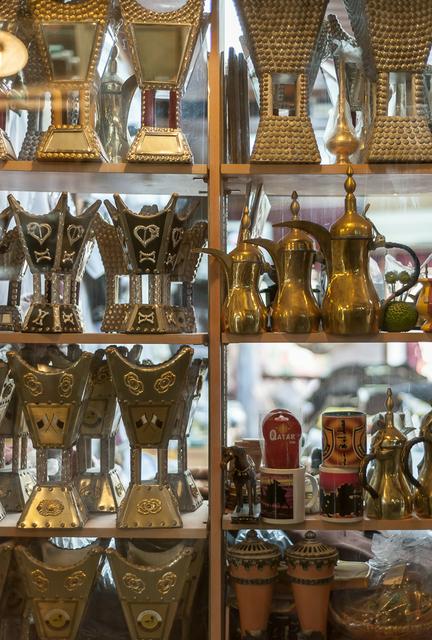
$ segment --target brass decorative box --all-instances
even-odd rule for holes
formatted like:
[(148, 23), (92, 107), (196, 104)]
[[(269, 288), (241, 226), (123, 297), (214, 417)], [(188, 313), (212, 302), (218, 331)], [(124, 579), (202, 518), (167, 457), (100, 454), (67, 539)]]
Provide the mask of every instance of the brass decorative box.
[(94, 129), (95, 114), (93, 104), (95, 97), (94, 82), (108, 19), (109, 0), (96, 0), (78, 1), (66, 3), (55, 0), (30, 0), (30, 7), (34, 20), (37, 39), (44, 66), (50, 82), (52, 123), (41, 140), (37, 150), (37, 159), (42, 160), (85, 160), (99, 161), (105, 159), (105, 153)]
[[(82, 324), (79, 306), (79, 283), (92, 246), (92, 226), (100, 201), (96, 201), (81, 216), (74, 216), (70, 213), (67, 201), (67, 194), (63, 193), (52, 211), (44, 215), (36, 215), (26, 212), (12, 195), (8, 196), (28, 264), (33, 275), (33, 298), (23, 324), (23, 331), (43, 333), (71, 333), (82, 332)], [(45, 289), (42, 292), (42, 276)]]
[(366, 143), (365, 158), (366, 162), (432, 162), (432, 134), (429, 128), (424, 89), (424, 74), (431, 44), (432, 5), (429, 1), (417, 0), (344, 0), (356, 38), (362, 49), (364, 68), (369, 79), (375, 83), (375, 106), (371, 129)]
[(320, 156), (308, 112), (309, 92), (313, 84), (322, 52), (325, 46), (325, 38), (320, 35), (328, 0), (234, 0), (260, 84), (260, 121), (250, 162), (289, 163), (320, 163)]
[[(127, 157), (127, 161), (140, 162), (176, 162), (187, 163), (192, 162), (192, 154), (185, 136), (180, 127), (181, 97), (201, 24), (204, 4), (203, 0), (189, 0), (177, 10), (169, 11), (156, 11), (148, 9), (139, 0), (120, 0), (121, 10), (126, 29), (126, 35), (138, 83), (141, 90), (141, 113), (142, 125), (131, 146)], [(158, 91), (169, 91), (168, 127), (157, 126), (156, 117), (156, 100)]]

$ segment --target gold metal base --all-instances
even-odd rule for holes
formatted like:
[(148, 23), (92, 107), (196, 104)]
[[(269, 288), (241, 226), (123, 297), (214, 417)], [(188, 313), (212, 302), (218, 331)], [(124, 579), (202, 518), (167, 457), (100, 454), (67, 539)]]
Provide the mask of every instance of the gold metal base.
[(181, 513), (182, 512), (192, 512), (198, 509), (203, 504), (203, 499), (201, 494), (189, 469), (183, 473), (175, 474), (168, 474), (168, 481), (174, 493), (177, 497)]
[(376, 116), (373, 122), (372, 130), (366, 145), (366, 161), (372, 163), (390, 163), (395, 162), (412, 163), (432, 162), (432, 135), (426, 118), (421, 116), (413, 117)]
[(118, 509), (117, 522), (117, 528), (175, 528), (183, 526), (176, 497), (169, 485), (134, 484), (130, 484), (127, 490), (126, 495)]
[(45, 304), (35, 303), (30, 306), (23, 323), (22, 332), (43, 333), (82, 333), (83, 328), (80, 311), (78, 305), (64, 304)]
[(188, 143), (183, 133), (180, 129), (161, 128), (151, 127), (142, 127), (136, 136), (131, 146), (127, 156), (127, 162), (134, 162), (167, 163), (193, 163), (193, 157)]
[(41, 139), (36, 154), (37, 160), (94, 161), (107, 161), (107, 157), (100, 141), (96, 133), (92, 128), (79, 126), (65, 125), (58, 127), (51, 125)]
[(0, 331), (21, 331), (22, 323), (21, 316), (19, 311), (16, 306), (8, 305), (0, 305)]
[(31, 497), (27, 503), (19, 520), (17, 526), (23, 528), (62, 528), (66, 529), (73, 528), (80, 528), (84, 526), (88, 518), (87, 510), (74, 484), (64, 483), (56, 485), (42, 485), (34, 487)]
[(16, 155), (11, 142), (6, 132), (0, 129), (0, 161), (11, 160), (17, 160)]
[(255, 142), (251, 156), (251, 163), (293, 163), (297, 164), (312, 163), (320, 163), (321, 159), (310, 118), (301, 116), (261, 116)]
[(89, 512), (92, 513), (115, 513), (125, 495), (125, 489), (115, 469), (111, 469), (108, 473), (104, 474), (87, 472), (80, 475), (75, 481), (80, 495)]
[(34, 488), (36, 480), (35, 476), (29, 469), (23, 469), (13, 472), (9, 468), (0, 469), (0, 499), (7, 512), (21, 512), (24, 508)]

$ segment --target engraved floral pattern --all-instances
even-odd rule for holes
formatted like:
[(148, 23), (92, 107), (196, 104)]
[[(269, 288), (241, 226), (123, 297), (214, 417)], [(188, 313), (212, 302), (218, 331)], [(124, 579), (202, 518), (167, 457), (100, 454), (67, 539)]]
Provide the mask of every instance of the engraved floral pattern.
[(177, 579), (176, 573), (171, 572), (167, 572), (162, 575), (157, 584), (158, 591), (163, 595), (167, 595), (171, 589), (175, 586)]
[(60, 379), (59, 384), (59, 392), (61, 397), (68, 398), (70, 397), (72, 392), (74, 380), (73, 375), (68, 373), (63, 373)]
[(138, 593), (142, 593), (145, 589), (145, 585), (144, 581), (133, 573), (127, 573), (122, 577), (123, 582), (127, 588)]
[(176, 375), (172, 371), (168, 371), (163, 374), (156, 380), (154, 384), (154, 388), (159, 394), (163, 394), (167, 392), (174, 384), (176, 380)]
[(69, 591), (73, 591), (83, 585), (87, 576), (85, 572), (80, 570), (81, 571), (76, 571), (66, 578), (64, 584), (65, 588)]
[(28, 373), (23, 376), (24, 385), (30, 392), (34, 396), (40, 396), (43, 392), (43, 386), (39, 379), (38, 379), (34, 373)]
[(38, 590), (43, 592), (47, 591), (49, 585), (49, 581), (47, 577), (42, 570), (33, 570), (31, 573), (31, 580), (33, 584)]
[(124, 375), (124, 382), (125, 386), (129, 389), (129, 391), (135, 395), (139, 395), (143, 393), (144, 389), (144, 386), (142, 382), (139, 378), (137, 374), (133, 372), (130, 372)]

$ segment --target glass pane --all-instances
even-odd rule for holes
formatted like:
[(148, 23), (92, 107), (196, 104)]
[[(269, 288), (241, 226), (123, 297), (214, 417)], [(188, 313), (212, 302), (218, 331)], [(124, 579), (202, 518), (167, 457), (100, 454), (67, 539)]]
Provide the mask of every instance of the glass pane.
[(147, 9), (163, 13), (177, 10), (186, 4), (187, 0), (138, 0), (138, 3)]
[(143, 82), (154, 82), (169, 83), (175, 85), (177, 82), (189, 35), (190, 27), (177, 25), (133, 25), (136, 46)]
[(97, 25), (94, 23), (69, 23), (65, 24), (48, 24), (42, 25), (42, 29), (49, 54), (53, 79), (59, 81), (82, 81), (86, 80), (95, 39)]
[(388, 116), (395, 116), (406, 117), (414, 115), (412, 92), (412, 74), (408, 72), (389, 72), (389, 79), (388, 106)]
[(273, 108), (273, 115), (284, 116), (292, 116), (296, 114), (296, 88), (297, 76), (294, 74), (286, 74), (278, 73), (272, 75)]

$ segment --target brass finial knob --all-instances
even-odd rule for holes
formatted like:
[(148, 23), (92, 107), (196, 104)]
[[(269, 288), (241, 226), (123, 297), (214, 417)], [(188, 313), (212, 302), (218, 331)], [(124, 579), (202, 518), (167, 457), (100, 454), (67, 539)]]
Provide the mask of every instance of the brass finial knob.
[(393, 413), (394, 403), (393, 396), (391, 388), (387, 388), (387, 393), (386, 404), (387, 414), (391, 414)]
[(298, 220), (300, 208), (300, 205), (298, 201), (298, 195), (296, 191), (294, 190), (291, 195), (292, 201), (290, 207), (292, 216), (292, 220)]
[(250, 228), (251, 223), (251, 219), (249, 214), (249, 210), (247, 206), (245, 206), (243, 212), (241, 222), (241, 226), (243, 230), (246, 230)]
[(347, 177), (344, 184), (345, 190), (347, 194), (353, 194), (356, 188), (356, 182), (353, 177), (354, 172), (351, 164), (348, 164), (346, 172)]

